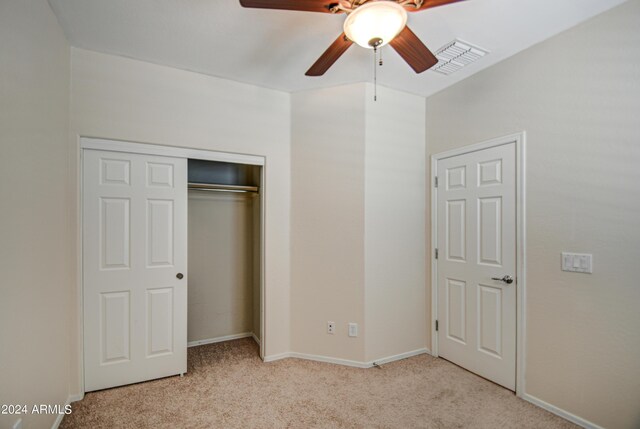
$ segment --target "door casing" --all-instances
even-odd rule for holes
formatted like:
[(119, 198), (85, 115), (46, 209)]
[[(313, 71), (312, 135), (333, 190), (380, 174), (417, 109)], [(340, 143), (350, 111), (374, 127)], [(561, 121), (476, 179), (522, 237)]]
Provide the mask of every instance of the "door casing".
[(438, 338), (436, 330), (436, 320), (438, 320), (438, 292), (437, 283), (438, 265), (434, 250), (437, 246), (438, 239), (437, 230), (437, 195), (438, 189), (435, 185), (435, 174), (439, 160), (499, 146), (507, 144), (515, 144), (516, 150), (516, 273), (515, 277), (517, 283), (516, 300), (516, 395), (520, 397), (524, 395), (524, 385), (526, 341), (526, 253), (525, 200), (526, 132), (522, 132), (435, 154), (431, 156), (431, 277), (431, 352), (434, 357), (438, 357)]
[(77, 163), (79, 167), (77, 173), (78, 184), (76, 213), (78, 221), (76, 232), (78, 236), (76, 262), (77, 262), (76, 303), (78, 317), (76, 325), (77, 329), (76, 334), (78, 342), (78, 370), (79, 384), (82, 390), (80, 394), (71, 396), (72, 402), (83, 399), (85, 393), (84, 368), (84, 331), (83, 294), (84, 290), (82, 269), (83, 265), (83, 209), (83, 153), (85, 149), (89, 149), (173, 157), (255, 165), (262, 166), (260, 198), (260, 258), (261, 262), (260, 273), (260, 358), (264, 359), (266, 347), (265, 323), (266, 319), (265, 262), (265, 239), (266, 235), (265, 226), (266, 194), (266, 157), (257, 155), (241, 154), (183, 147), (169, 146), (102, 138), (87, 137), (79, 136), (78, 140)]

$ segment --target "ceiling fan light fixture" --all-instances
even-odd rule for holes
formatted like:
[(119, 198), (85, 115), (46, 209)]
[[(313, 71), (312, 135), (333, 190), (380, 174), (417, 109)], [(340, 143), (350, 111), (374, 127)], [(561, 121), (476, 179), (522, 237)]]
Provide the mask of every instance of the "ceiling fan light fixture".
[(371, 49), (383, 46), (387, 44), (402, 31), (406, 24), (407, 20), (407, 12), (403, 7), (394, 1), (388, 0), (377, 0), (368, 2), (360, 6), (350, 13), (347, 17), (344, 24), (344, 31), (346, 36), (352, 41), (365, 48)]

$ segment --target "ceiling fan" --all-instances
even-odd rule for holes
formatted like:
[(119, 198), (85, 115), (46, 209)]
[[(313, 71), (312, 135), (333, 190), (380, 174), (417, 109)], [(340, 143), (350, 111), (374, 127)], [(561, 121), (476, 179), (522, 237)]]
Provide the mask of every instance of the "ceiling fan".
[(376, 50), (389, 43), (416, 73), (421, 73), (437, 64), (437, 58), (406, 25), (407, 11), (415, 12), (460, 1), (463, 0), (239, 0), (242, 7), (317, 12), (337, 14), (346, 13), (347, 17), (344, 24), (344, 31), (317, 60), (305, 74), (309, 76), (322, 76), (354, 42), (362, 47)]

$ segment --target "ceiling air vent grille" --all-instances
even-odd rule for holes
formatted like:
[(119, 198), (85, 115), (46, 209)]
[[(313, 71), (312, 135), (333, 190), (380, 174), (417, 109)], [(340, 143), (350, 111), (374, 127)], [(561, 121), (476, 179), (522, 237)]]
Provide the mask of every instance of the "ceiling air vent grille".
[(488, 52), (488, 51), (470, 44), (456, 39), (443, 47), (436, 52), (436, 55), (438, 62), (431, 70), (442, 74), (449, 75), (485, 56)]

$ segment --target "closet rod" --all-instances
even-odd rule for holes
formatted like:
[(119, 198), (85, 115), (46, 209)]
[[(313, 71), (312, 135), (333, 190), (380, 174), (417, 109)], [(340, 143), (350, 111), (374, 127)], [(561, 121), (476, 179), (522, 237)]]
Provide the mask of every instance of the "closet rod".
[(188, 189), (207, 191), (237, 192), (241, 192), (258, 193), (259, 188), (255, 186), (224, 185), (217, 184), (195, 183), (190, 182), (188, 185)]

